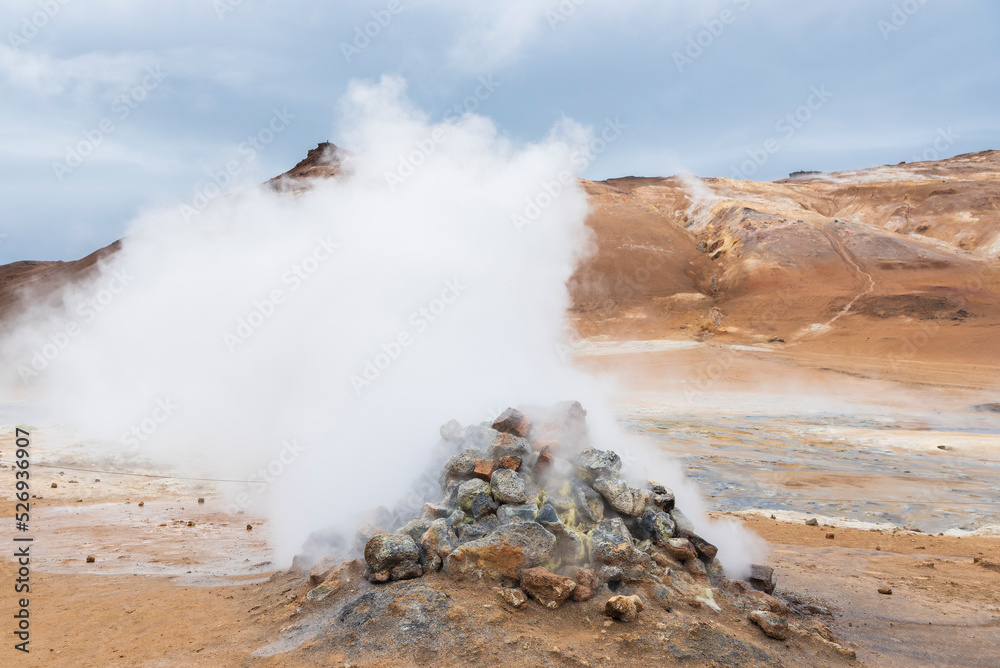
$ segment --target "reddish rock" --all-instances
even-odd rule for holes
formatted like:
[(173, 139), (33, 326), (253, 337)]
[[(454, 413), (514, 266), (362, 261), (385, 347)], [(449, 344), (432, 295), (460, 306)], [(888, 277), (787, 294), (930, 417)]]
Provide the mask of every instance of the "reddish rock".
[(553, 609), (558, 607), (569, 598), (577, 587), (577, 583), (574, 579), (556, 574), (544, 568), (537, 567), (525, 570), (522, 574), (520, 584), (523, 591), (547, 608)]
[(483, 480), (489, 482), (494, 472), (499, 468), (496, 460), (490, 459), (479, 459), (475, 461), (474, 476)]
[(505, 469), (517, 471), (521, 465), (522, 461), (521, 457), (513, 456), (504, 456), (499, 461), (499, 467)]
[(594, 598), (598, 584), (598, 579), (595, 573), (589, 569), (582, 568), (576, 571), (575, 577), (577, 585), (572, 594), (572, 600), (579, 602), (586, 601)]
[(516, 409), (508, 408), (492, 423), (492, 428), (499, 432), (512, 434), (521, 438), (525, 438), (531, 430), (531, 423), (525, 415)]
[(640, 598), (637, 595), (625, 596), (612, 596), (605, 604), (605, 614), (615, 619), (625, 622), (630, 622), (635, 621), (639, 613), (644, 607)]
[(551, 453), (549, 446), (545, 446), (541, 450), (535, 463), (534, 468), (535, 476), (542, 476), (546, 470), (551, 467), (554, 461), (554, 457)]

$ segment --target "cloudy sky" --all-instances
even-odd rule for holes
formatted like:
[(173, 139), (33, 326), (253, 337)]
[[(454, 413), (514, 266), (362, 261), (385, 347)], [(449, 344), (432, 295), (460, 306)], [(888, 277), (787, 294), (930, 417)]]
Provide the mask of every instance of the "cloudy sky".
[(837, 170), (999, 148), (1000, 54), (1000, 4), (986, 0), (849, 0), (806, 2), (752, 0), (392, 0), (327, 2), (290, 0), (5, 0), (0, 13), (0, 149), (0, 263), (23, 259), (76, 259), (119, 238), (136, 213), (155, 206), (178, 206), (203, 193), (213, 177), (228, 193), (287, 170), (320, 141), (339, 141), (339, 102), (352, 78), (375, 80), (385, 73), (403, 76), (413, 103), (435, 120), (466, 110), (491, 117), (504, 134), (519, 142), (539, 141), (564, 116), (601, 130), (610, 122), (623, 129), (583, 174), (593, 180), (628, 175), (660, 176), (687, 170), (697, 175), (777, 179), (796, 169)]

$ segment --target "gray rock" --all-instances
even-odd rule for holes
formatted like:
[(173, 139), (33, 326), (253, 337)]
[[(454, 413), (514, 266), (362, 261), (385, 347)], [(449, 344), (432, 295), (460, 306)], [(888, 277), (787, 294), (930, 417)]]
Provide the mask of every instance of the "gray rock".
[(443, 490), (446, 489), (451, 481), (459, 481), (466, 480), (472, 477), (474, 472), (476, 460), (481, 456), (481, 453), (473, 449), (467, 449), (449, 459), (443, 468), (439, 481)]
[(681, 510), (675, 507), (669, 512), (674, 521), (677, 531), (686, 531), (694, 533), (695, 529), (693, 524), (684, 514)]
[(433, 521), (418, 543), (421, 550), (421, 563), (425, 571), (434, 571), (441, 569), (444, 558), (458, 546), (458, 536), (444, 518)]
[(652, 587), (651, 591), (652, 599), (666, 611), (671, 611), (673, 603), (674, 595), (672, 590), (664, 585), (658, 584)]
[(419, 541), (432, 523), (432, 520), (425, 518), (418, 518), (409, 521), (400, 528), (398, 533), (405, 534), (414, 539), (414, 541)]
[(464, 524), (466, 516), (463, 510), (457, 509), (446, 518), (447, 522), (450, 526), (454, 528)]
[(773, 568), (765, 565), (757, 564), (751, 564), (751, 574), (747, 580), (754, 589), (761, 591), (769, 595), (773, 594), (776, 587), (776, 579)]
[(538, 509), (534, 504), (528, 504), (516, 505), (506, 504), (500, 506), (495, 513), (502, 524), (508, 524), (518, 522), (530, 522), (534, 520)]
[(669, 513), (647, 509), (635, 520), (627, 523), (634, 538), (640, 541), (650, 540), (655, 544), (659, 544), (673, 537), (675, 530), (675, 524)]
[(490, 487), (493, 498), (499, 503), (514, 504), (526, 504), (529, 498), (527, 483), (523, 477), (514, 471), (507, 469), (498, 469), (491, 478)]
[(476, 496), (480, 493), (488, 491), (489, 485), (484, 481), (477, 478), (473, 478), (464, 482), (459, 486), (456, 500), (459, 507), (468, 513), (471, 509), (471, 505)]
[(600, 522), (590, 533), (590, 553), (599, 578), (603, 581), (619, 581), (623, 579), (641, 579), (650, 565), (650, 556), (635, 549), (634, 542), (624, 522), (620, 517)]
[(389, 575), (389, 579), (398, 580), (422, 576), (422, 570), (419, 563), (420, 557), (420, 550), (417, 544), (410, 536), (403, 534), (377, 534), (370, 539), (365, 547), (364, 553), (365, 559), (372, 573), (376, 575)]
[(753, 622), (759, 626), (766, 635), (779, 640), (783, 640), (787, 638), (789, 633), (788, 625), (786, 621), (773, 612), (756, 610), (749, 613), (748, 618)]
[(480, 453), (486, 452), (499, 436), (499, 432), (485, 425), (471, 425), (466, 428), (462, 439), (464, 443), (465, 447), (475, 450)]
[(670, 512), (675, 506), (675, 497), (673, 491), (660, 483), (653, 481), (649, 481), (650, 489), (652, 493), (652, 504), (664, 512)]
[(442, 518), (446, 518), (452, 514), (455, 508), (443, 505), (430, 503), (425, 503), (423, 507), (423, 516), (432, 520)]
[(450, 575), (469, 573), (477, 573), (500, 579), (516, 579), (521, 569), (534, 567), (544, 563), (550, 559), (555, 548), (556, 537), (535, 521), (502, 525), (488, 535), (460, 546), (449, 555), (445, 562), (445, 571)]
[(538, 512), (534, 520), (540, 523), (556, 523), (560, 521), (559, 517), (554, 507), (549, 504), (545, 504)]
[(483, 538), (493, 531), (484, 525), (470, 524), (462, 524), (456, 528), (457, 535), (459, 539), (459, 543), (463, 544)]
[(528, 461), (533, 451), (525, 439), (506, 433), (499, 433), (491, 445), (489, 451), (491, 457), (498, 460), (503, 457), (511, 456), (521, 458), (523, 463)]
[(604, 501), (602, 496), (593, 489), (579, 481), (574, 479), (571, 483), (571, 494), (580, 517), (584, 521), (590, 523), (596, 523), (602, 521), (604, 513)]
[(497, 503), (486, 491), (476, 494), (471, 503), (469, 511), (473, 518), (480, 519), (485, 516), (494, 514), (498, 507)]
[(623, 515), (636, 516), (642, 513), (650, 498), (650, 491), (633, 488), (619, 478), (599, 477), (594, 482), (594, 489), (607, 501), (610, 506)]
[(457, 420), (453, 419), (440, 427), (440, 435), (443, 440), (448, 441), (458, 441), (462, 439), (464, 430), (460, 423)]
[(607, 477), (611, 478), (618, 477), (622, 467), (622, 462), (619, 456), (614, 451), (603, 451), (592, 448), (587, 448), (578, 454), (573, 460), (580, 476), (585, 482), (592, 482), (600, 477)]

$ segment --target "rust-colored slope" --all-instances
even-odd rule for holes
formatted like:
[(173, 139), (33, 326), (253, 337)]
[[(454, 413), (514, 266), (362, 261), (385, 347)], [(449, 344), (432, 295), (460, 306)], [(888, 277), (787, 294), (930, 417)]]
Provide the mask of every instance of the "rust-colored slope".
[[(682, 178), (626, 178), (584, 183), (593, 205), (588, 221), (595, 238), (594, 254), (583, 262), (571, 282), (573, 319), (581, 335), (626, 338), (709, 338), (749, 343), (782, 339), (789, 345), (861, 355), (902, 356), (926, 355), (941, 360), (996, 359), (1000, 314), (1000, 152), (986, 151), (940, 161), (881, 167), (772, 182)], [(10, 312), (24, 286), (39, 288), (32, 298), (91, 272), (98, 259), (116, 251), (117, 243), (77, 262), (22, 262), (0, 267), (0, 316)], [(343, 150), (324, 142), (290, 171), (267, 183), (280, 191), (302, 192), (309, 179), (341, 175)]]

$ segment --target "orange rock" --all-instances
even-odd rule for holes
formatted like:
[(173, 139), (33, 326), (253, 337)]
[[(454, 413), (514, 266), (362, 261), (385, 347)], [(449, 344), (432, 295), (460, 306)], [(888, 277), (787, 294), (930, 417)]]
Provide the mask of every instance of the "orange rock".
[(505, 456), (500, 458), (499, 463), (500, 468), (517, 471), (521, 465), (522, 461), (520, 457), (512, 456)]
[(474, 476), (488, 482), (489, 482), (494, 472), (499, 468), (496, 460), (490, 459), (479, 459), (475, 461)]

